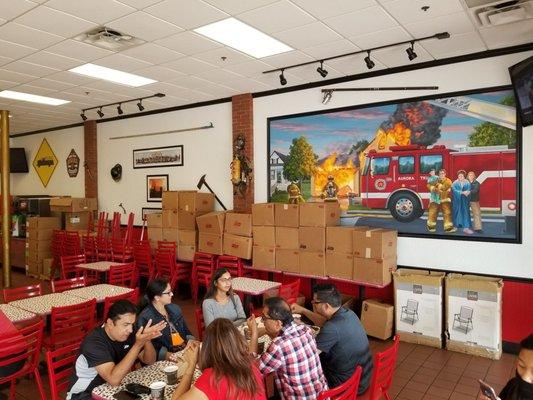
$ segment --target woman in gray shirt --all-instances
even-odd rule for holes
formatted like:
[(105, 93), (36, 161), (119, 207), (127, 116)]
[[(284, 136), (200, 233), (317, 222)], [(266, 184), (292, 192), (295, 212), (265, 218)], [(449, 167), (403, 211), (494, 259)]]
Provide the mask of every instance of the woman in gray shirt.
[(240, 298), (233, 293), (231, 286), (232, 277), (226, 268), (219, 268), (214, 273), (207, 289), (206, 295), (202, 305), (203, 314), (206, 327), (216, 318), (226, 318), (233, 322), (234, 326), (239, 326), (246, 320), (246, 316), (244, 312)]

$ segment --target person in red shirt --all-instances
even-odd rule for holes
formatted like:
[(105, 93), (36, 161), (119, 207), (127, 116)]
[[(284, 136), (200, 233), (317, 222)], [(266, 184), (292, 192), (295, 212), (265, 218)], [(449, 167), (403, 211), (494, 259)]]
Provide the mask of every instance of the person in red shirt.
[[(217, 318), (206, 329), (205, 336), (201, 350), (198, 342), (191, 343), (185, 352), (184, 357), (187, 364), (187, 368), (178, 386), (172, 396), (172, 400), (267, 400), (262, 378), (253, 356), (249, 354), (247, 342), (230, 320), (222, 318)], [(197, 361), (202, 374), (191, 388), (192, 378)]]

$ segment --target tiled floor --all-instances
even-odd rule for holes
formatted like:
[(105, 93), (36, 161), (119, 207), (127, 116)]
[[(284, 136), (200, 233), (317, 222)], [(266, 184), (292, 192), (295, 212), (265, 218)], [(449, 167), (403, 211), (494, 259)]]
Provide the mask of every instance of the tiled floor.
[[(501, 390), (510, 377), (514, 376), (516, 357), (505, 353), (500, 360), (496, 361), (430, 347), (400, 342), (397, 365), (390, 392), (391, 398), (399, 400), (472, 400), (477, 398), (479, 390), (477, 380), (481, 378), (494, 387), (497, 393)], [(33, 381), (26, 378), (18, 382), (16, 400), (34, 400), (39, 398), (37, 388)], [(196, 334), (194, 311), (196, 307), (190, 299), (180, 300), (176, 295), (175, 300), (182, 308), (186, 320), (191, 331)], [(12, 276), (14, 287), (38, 281), (15, 272)], [(379, 352), (391, 345), (390, 341), (371, 340), (371, 347), (373, 352)], [(0, 388), (0, 400), (7, 399), (8, 387), (3, 384)], [(43, 368), (42, 373), (45, 390), (49, 393), (48, 377)], [(46, 294), (50, 292), (50, 284), (46, 281), (42, 286)]]

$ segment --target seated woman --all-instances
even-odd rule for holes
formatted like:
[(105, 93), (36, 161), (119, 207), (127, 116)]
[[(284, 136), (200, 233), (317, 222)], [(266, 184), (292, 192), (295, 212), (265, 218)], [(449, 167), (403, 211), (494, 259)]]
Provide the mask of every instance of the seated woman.
[(163, 360), (168, 359), (175, 346), (180, 346), (183, 342), (180, 338), (186, 340), (194, 340), (195, 338), (189, 330), (187, 326), (180, 308), (178, 305), (172, 303), (173, 292), (167, 280), (158, 278), (148, 282), (145, 295), (145, 306), (137, 319), (137, 328), (144, 326), (151, 319), (153, 325), (163, 320), (167, 322), (166, 328), (161, 331), (162, 335), (152, 340), (152, 343), (158, 355), (157, 360)]
[[(266, 400), (265, 390), (260, 372), (253, 357), (248, 351), (248, 345), (243, 337), (230, 321), (224, 318), (214, 320), (206, 330), (205, 337), (200, 351), (199, 343), (195, 342), (184, 352), (184, 358), (187, 363), (187, 368), (178, 386), (172, 396), (172, 400), (228, 400), (232, 399), (247, 400)], [(202, 374), (191, 388), (191, 381), (198, 359)]]
[(240, 298), (233, 293), (231, 285), (231, 276), (227, 269), (223, 268), (219, 268), (214, 273), (207, 289), (206, 295), (202, 305), (203, 314), (206, 327), (217, 318), (226, 318), (233, 322), (235, 326), (240, 325), (246, 321), (246, 318)]

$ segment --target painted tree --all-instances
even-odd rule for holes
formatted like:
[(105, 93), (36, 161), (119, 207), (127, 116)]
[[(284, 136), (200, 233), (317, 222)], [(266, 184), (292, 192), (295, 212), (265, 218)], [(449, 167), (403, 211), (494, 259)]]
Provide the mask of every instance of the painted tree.
[(283, 174), (286, 179), (291, 181), (300, 183), (304, 179), (309, 178), (315, 169), (317, 158), (311, 145), (304, 136), (299, 136), (301, 137), (293, 139), (293, 140), (289, 150), (289, 153), (283, 167)]

